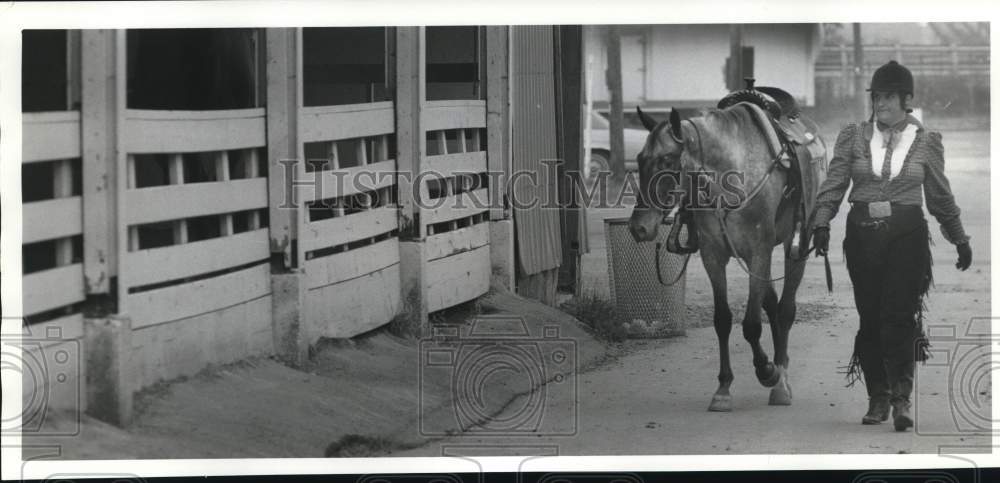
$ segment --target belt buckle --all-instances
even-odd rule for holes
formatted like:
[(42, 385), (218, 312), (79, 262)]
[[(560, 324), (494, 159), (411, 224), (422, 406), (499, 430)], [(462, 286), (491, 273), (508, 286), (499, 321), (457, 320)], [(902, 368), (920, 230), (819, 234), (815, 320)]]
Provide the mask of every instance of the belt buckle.
[(873, 219), (887, 218), (887, 217), (891, 216), (891, 203), (888, 201), (882, 201), (878, 202), (873, 202), (868, 204), (869, 217)]

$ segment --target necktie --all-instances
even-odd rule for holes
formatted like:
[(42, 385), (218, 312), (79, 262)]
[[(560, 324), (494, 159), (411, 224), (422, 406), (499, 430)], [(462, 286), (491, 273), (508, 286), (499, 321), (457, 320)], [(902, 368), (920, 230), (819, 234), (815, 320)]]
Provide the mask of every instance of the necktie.
[(885, 149), (885, 154), (881, 170), (881, 177), (883, 182), (887, 182), (891, 175), (891, 160), (893, 151), (895, 147), (895, 142), (898, 135), (896, 130), (890, 128), (883, 132), (883, 137)]

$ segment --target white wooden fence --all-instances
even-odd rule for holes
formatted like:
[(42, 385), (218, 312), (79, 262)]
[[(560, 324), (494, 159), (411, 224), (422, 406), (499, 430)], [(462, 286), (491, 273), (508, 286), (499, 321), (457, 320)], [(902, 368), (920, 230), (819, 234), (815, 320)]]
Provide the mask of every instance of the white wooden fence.
[[(23, 244), (55, 241), (56, 265), (23, 276), (24, 310), (32, 335), (58, 329), (58, 344), (77, 345), (91, 329), (81, 310), (95, 299), (108, 296), (117, 312), (100, 312), (97, 319), (121, 321), (94, 328), (94, 338), (118, 330), (124, 337), (110, 337), (115, 355), (102, 363), (115, 366), (108, 390), (131, 399), (132, 392), (157, 382), (196, 373), (205, 367), (259, 355), (285, 354), (290, 331), (300, 344), (314, 344), (319, 337), (351, 337), (386, 324), (404, 310), (401, 229), (402, 210), (403, 182), (398, 158), (416, 159), (418, 148), (395, 148), (401, 101), (314, 107), (302, 106), (301, 31), (269, 29), (269, 70), (268, 92), (296, 93), (289, 105), (231, 110), (191, 111), (127, 109), (125, 32), (94, 31), (85, 35), (84, 78), (84, 119), (78, 111), (23, 114), (23, 164), (53, 162), (53, 198), (23, 204)], [(424, 244), (418, 255), (405, 260), (422, 262), (425, 271), (418, 284), (423, 315), (471, 300), (488, 292), (491, 274), (489, 181), (487, 165), (486, 100), (432, 101), (408, 98), (405, 105), (420, 106), (418, 117), (409, 115), (427, 150), (418, 154), (422, 180), (417, 189), (423, 208), (407, 243)], [(322, 176), (320, 185), (288, 184), (300, 206), (285, 211), (281, 161), (270, 148), (287, 143), (299, 160), (321, 159), (318, 164), (297, 163), (295, 175), (300, 181)], [(83, 195), (74, 195), (74, 163), (82, 162)], [(81, 263), (73, 249), (74, 237), (82, 237), (87, 255)], [(292, 331), (277, 321), (290, 311), (299, 325)], [(130, 408), (118, 409), (118, 421), (127, 421)], [(298, 64), (294, 77), (280, 70)], [(505, 158), (504, 149), (491, 144), (490, 149)], [(26, 384), (25, 395), (39, 392)], [(490, 128), (501, 133), (505, 128), (495, 123)], [(422, 91), (409, 84), (404, 92)]]
[[(22, 164), (52, 163), (52, 199), (23, 203), (22, 244), (26, 245), (41, 242), (53, 242), (55, 251), (55, 266), (23, 275), (23, 314), (29, 319), (42, 320), (27, 327), (24, 362), (38, 364), (39, 369), (53, 368), (53, 376), (60, 364), (66, 364), (67, 360), (54, 360), (57, 355), (79, 358), (79, 344), (83, 334), (83, 317), (78, 304), (85, 300), (83, 264), (74, 258), (72, 238), (82, 234), (83, 202), (81, 195), (73, 195), (73, 163), (81, 157), (80, 111), (24, 113), (22, 123)], [(77, 366), (63, 373), (71, 379), (60, 381), (53, 377), (35, 378), (43, 374), (31, 374), (32, 367), (23, 368), (22, 374), (35, 377), (23, 377), (26, 415), (29, 409), (30, 396), (43, 395), (57, 406), (77, 407), (80, 380), (85, 376)], [(46, 389), (37, 386), (47, 384)]]
[(426, 134), (426, 155), (420, 164), (424, 173), (420, 189), (423, 202), (427, 209), (421, 222), (427, 224), (427, 285), (426, 289), (428, 309), (434, 311), (476, 298), (488, 291), (491, 272), (489, 246), (489, 195), (485, 139), (486, 113), (485, 101), (466, 100), (462, 101), (434, 101), (426, 103), (421, 113), (421, 124)]
[[(126, 110), (122, 143), (127, 165), (127, 182), (120, 207), (123, 252), (119, 272), (119, 310), (132, 320), (133, 359), (141, 386), (160, 380), (195, 372), (207, 364), (231, 362), (248, 356), (266, 354), (272, 351), (270, 282), (268, 229), (260, 224), (260, 212), (268, 207), (267, 179), (261, 175), (258, 149), (266, 145), (264, 108), (223, 111), (164, 111)], [(141, 245), (140, 229), (151, 224), (168, 224), (172, 229), (172, 244), (148, 248)], [(166, 157), (168, 183), (156, 186), (139, 186), (140, 170), (154, 169), (153, 157), (143, 155), (161, 155)], [(200, 217), (218, 225), (218, 237), (190, 240), (193, 219)], [(214, 181), (186, 182), (185, 168), (198, 169), (212, 173)], [(238, 216), (243, 218), (238, 232), (233, 219)]]
[[(301, 163), (297, 164), (301, 180), (311, 175), (324, 177), (318, 192), (298, 186), (304, 214), (303, 228), (299, 236), (299, 260), (304, 260), (306, 282), (305, 313), (312, 335), (328, 337), (348, 337), (382, 326), (400, 311), (400, 289), (398, 227), (396, 197), (396, 162), (389, 148), (394, 131), (394, 105), (391, 101), (367, 104), (301, 108), (299, 114)], [(310, 144), (319, 156), (312, 160), (304, 148)], [(316, 171), (305, 172), (309, 162), (316, 166)]]

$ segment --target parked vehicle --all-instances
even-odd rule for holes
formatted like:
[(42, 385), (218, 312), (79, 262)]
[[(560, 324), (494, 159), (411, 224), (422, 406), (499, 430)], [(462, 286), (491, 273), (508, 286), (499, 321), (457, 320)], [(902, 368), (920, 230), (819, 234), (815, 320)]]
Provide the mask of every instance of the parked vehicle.
[[(610, 121), (598, 112), (591, 112), (590, 142), (590, 159), (588, 177), (593, 177), (598, 171), (610, 171)], [(636, 157), (643, 147), (649, 133), (644, 129), (629, 127), (627, 121), (624, 130), (624, 158), (626, 171), (637, 171)]]

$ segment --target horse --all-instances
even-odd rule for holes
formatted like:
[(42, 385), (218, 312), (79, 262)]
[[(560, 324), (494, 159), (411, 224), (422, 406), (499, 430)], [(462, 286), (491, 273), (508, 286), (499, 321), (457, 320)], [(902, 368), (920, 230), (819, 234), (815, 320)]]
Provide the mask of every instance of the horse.
[[(777, 167), (777, 159), (760, 129), (744, 106), (737, 105), (722, 109), (713, 109), (701, 116), (682, 120), (675, 108), (666, 122), (658, 123), (638, 109), (640, 120), (649, 133), (644, 146), (637, 158), (640, 187), (630, 221), (630, 230), (637, 243), (656, 239), (658, 228), (676, 205), (684, 201), (695, 226), (701, 260), (711, 282), (714, 304), (714, 327), (719, 343), (719, 385), (710, 402), (709, 411), (732, 411), (731, 384), (734, 378), (730, 363), (729, 342), (733, 316), (728, 305), (726, 267), (733, 256), (748, 275), (750, 286), (742, 327), (743, 335), (752, 350), (756, 377), (763, 386), (771, 388), (769, 405), (791, 405), (792, 395), (789, 374), (788, 339), (796, 314), (795, 296), (803, 276), (806, 258), (797, 256), (795, 217), (799, 194), (788, 195), (789, 171)], [(772, 250), (779, 244), (785, 245), (784, 282), (779, 300), (771, 276)], [(761, 308), (768, 314), (774, 348), (774, 362), (770, 361), (761, 343)], [(742, 190), (727, 189), (725, 173), (736, 173), (742, 180)], [(707, 206), (690, 206), (697, 198), (708, 198)], [(691, 191), (695, 184), (704, 188), (699, 194)], [(682, 186), (677, 184), (685, 180), (690, 182)]]

